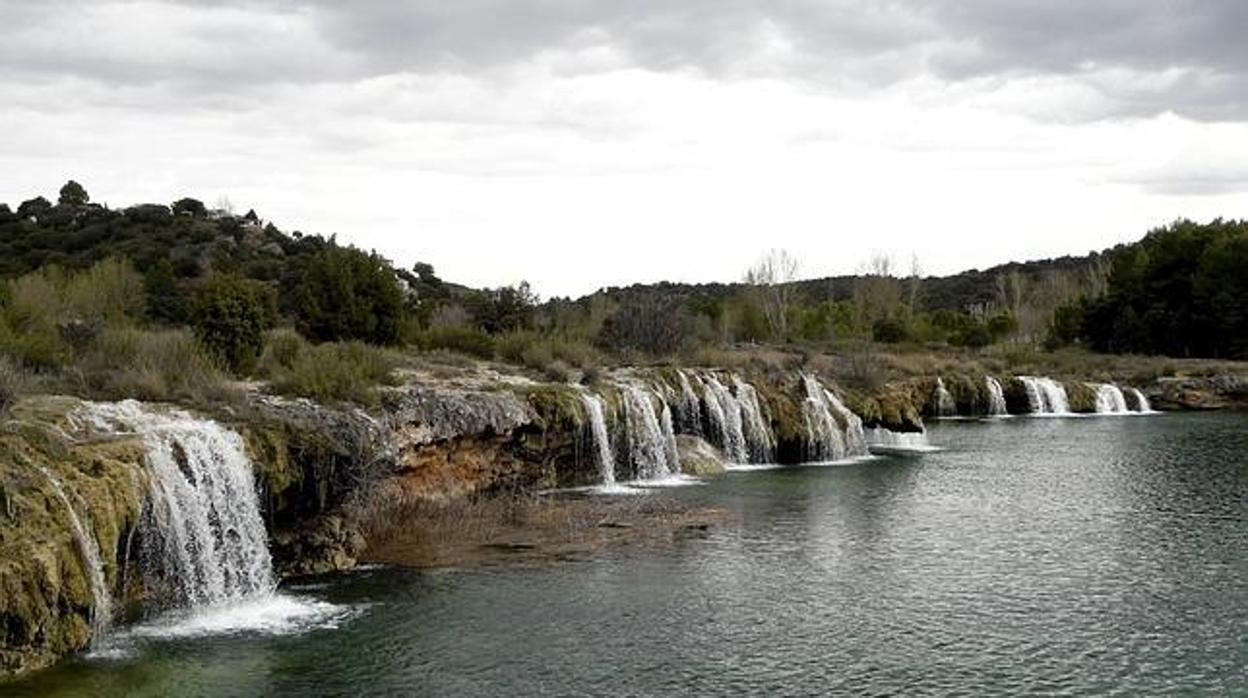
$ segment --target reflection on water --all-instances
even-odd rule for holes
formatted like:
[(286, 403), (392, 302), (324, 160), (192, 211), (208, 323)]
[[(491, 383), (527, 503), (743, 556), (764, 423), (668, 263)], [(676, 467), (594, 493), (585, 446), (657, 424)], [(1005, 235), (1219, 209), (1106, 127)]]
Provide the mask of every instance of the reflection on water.
[(341, 608), (364, 609), (339, 625), (283, 635), (244, 633), (146, 640), (131, 657), (110, 661), (74, 659), (15, 688), (31, 695), (355, 695), (363, 693), (454, 695), (565, 694), (616, 695), (903, 693), (1243, 694), (1247, 689), (1248, 571), (1243, 560), (1248, 547), (1248, 431), (1241, 415), (1168, 415), (1149, 419), (1005, 420), (940, 424), (929, 437), (945, 450), (916, 457), (884, 457), (846, 466), (738, 472), (661, 494), (730, 508), (730, 523), (702, 534), (683, 534), (666, 547), (614, 550), (580, 562), (521, 569), (418, 571), (375, 569), (318, 579), (290, 592)]

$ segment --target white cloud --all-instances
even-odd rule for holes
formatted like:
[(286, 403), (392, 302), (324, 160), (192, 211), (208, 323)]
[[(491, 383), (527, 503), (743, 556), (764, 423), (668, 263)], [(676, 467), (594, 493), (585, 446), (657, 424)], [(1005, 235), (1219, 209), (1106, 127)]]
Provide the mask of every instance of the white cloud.
[[(832, 20), (860, 7), (851, 3), (826, 17), (804, 2), (783, 18), (762, 17), (750, 3), (733, 3), (719, 42), (700, 42), (677, 61), (671, 49), (689, 40), (666, 11), (594, 22), (574, 14), (529, 28), (530, 41), (477, 49), (480, 59), (430, 60), (386, 32), (381, 49), (361, 47), (369, 23), (326, 30), (327, 9), (244, 3), (213, 8), (145, 3), (102, 6), (68, 22), (78, 49), (58, 45), (49, 26), (23, 27), (1, 55), (0, 200), (12, 202), (54, 191), (69, 176), (86, 183), (94, 198), (118, 205), (192, 195), (211, 202), (223, 194), (288, 228), (328, 234), (377, 250), (406, 265), (418, 259), (433, 263), (446, 278), (487, 286), (529, 279), (545, 294), (580, 294), (601, 286), (660, 280), (734, 280), (762, 248), (788, 247), (802, 255), (807, 275), (849, 273), (874, 250), (919, 254), (927, 271), (943, 273), (1020, 258), (1080, 253), (1125, 241), (1177, 217), (1244, 216), (1244, 123), (1206, 123), (1147, 106), (1197, 80), (1232, 105), (1239, 97), (1233, 80), (1193, 69), (1080, 64), (1068, 72), (1017, 68), (953, 79), (923, 67), (937, 56), (962, 55), (976, 64), (1001, 46), (988, 40), (977, 48), (956, 33), (941, 37), (930, 14), (866, 16), (833, 32)], [(440, 56), (466, 28), (442, 24), (421, 33)], [(832, 79), (809, 63), (842, 56), (850, 68)], [(820, 55), (818, 36), (839, 41)], [(793, 29), (806, 16), (807, 32)]]

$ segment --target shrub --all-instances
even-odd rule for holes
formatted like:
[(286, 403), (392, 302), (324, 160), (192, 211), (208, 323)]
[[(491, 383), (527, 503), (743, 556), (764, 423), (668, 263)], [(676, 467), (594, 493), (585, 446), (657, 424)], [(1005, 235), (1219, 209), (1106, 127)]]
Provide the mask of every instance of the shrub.
[(291, 342), (289, 336), (283, 336), (278, 343), (285, 346), (272, 346), (267, 350), (264, 365), (272, 370), (272, 388), (279, 393), (310, 398), (321, 402), (340, 401), (374, 404), (377, 400), (377, 385), (391, 382), (397, 361), (390, 352), (361, 342), (327, 343), (315, 346)]
[(901, 321), (890, 318), (879, 320), (875, 322), (872, 328), (873, 339), (878, 342), (887, 343), (899, 343), (909, 340), (909, 333), (906, 327)]
[(143, 277), (136, 272), (128, 260), (107, 257), (86, 270), (70, 276), (65, 280), (62, 292), (62, 318), (86, 321), (100, 321), (117, 324), (141, 317), (146, 310), (146, 293)]
[(246, 372), (252, 370), (263, 343), (263, 332), (274, 323), (276, 315), (276, 299), (272, 290), (262, 283), (233, 275), (218, 275), (200, 288), (196, 296), (192, 313), (192, 324), (195, 334), (208, 350), (234, 372)]
[(309, 350), (311, 346), (306, 339), (291, 328), (281, 328), (270, 331), (266, 335), (264, 349), (259, 362), (259, 375), (272, 377), (282, 370), (287, 370), (293, 367), (302, 352)]
[(131, 328), (104, 329), (85, 356), (80, 358), (71, 372), (88, 394), (107, 399), (133, 398), (147, 400), (204, 401), (231, 397), (233, 392), (226, 376), (213, 358), (187, 329), (148, 331)]
[(484, 359), (492, 358), (494, 354), (494, 339), (482, 330), (468, 327), (435, 327), (425, 333), (420, 344), (422, 348), (435, 350), (440, 349), (454, 351)]
[(556, 339), (542, 338), (530, 331), (520, 331), (502, 335), (495, 340), (495, 352), (499, 360), (537, 370), (551, 372), (554, 364), (560, 364), (552, 372), (562, 377), (568, 376), (572, 367), (587, 368), (598, 363), (598, 353), (590, 346), (584, 342)]
[(535, 333), (527, 331), (519, 331), (501, 335), (495, 339), (495, 352), (500, 360), (515, 364), (521, 364), (525, 353), (538, 339)]

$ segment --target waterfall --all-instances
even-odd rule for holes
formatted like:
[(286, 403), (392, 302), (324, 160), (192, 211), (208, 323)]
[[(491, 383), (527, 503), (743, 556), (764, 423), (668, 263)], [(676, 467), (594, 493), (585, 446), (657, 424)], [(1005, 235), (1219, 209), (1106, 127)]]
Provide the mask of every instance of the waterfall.
[(663, 401), (659, 417), (659, 421), (667, 459), (669, 473), (673, 475), (681, 474), (681, 470), (672, 417), (672, 412), (667, 402)]
[[(806, 398), (802, 404), (804, 420), (807, 432), (806, 447), (806, 459), (813, 462), (841, 460), (851, 456), (867, 455), (868, 451), (861, 419), (842, 404), (837, 397), (825, 388), (811, 375), (802, 375)], [(845, 425), (843, 429), (837, 419), (838, 415)]]
[(887, 453), (919, 453), (940, 450), (929, 443), (925, 432), (911, 433), (895, 432), (883, 427), (876, 427), (867, 431), (867, 440), (870, 450)]
[(682, 432), (702, 437), (702, 426), (701, 401), (694, 389), (687, 375), (682, 371), (677, 372), (680, 385), (680, 393), (677, 405), (677, 415), (680, 427)]
[(988, 416), (1004, 416), (1008, 415), (1008, 410), (1004, 395), (1003, 387), (997, 379), (991, 376), (986, 376), (985, 379), (988, 395), (988, 403), (987, 412)]
[(832, 411), (838, 414), (845, 423), (845, 447), (847, 456), (856, 456), (867, 455), (869, 451), (867, 446), (863, 424), (861, 418), (846, 407), (837, 396), (829, 391), (825, 390), (825, 396)]
[(1049, 378), (1026, 376), (1018, 376), (1019, 380), (1024, 383), (1028, 397), (1030, 412), (1036, 414), (1069, 414), (1069, 409), (1066, 391), (1062, 385)]
[(584, 392), (581, 396), (590, 428), (589, 432), (592, 443), (593, 456), (597, 467), (601, 484), (608, 487), (615, 484), (615, 464), (604, 416), (601, 397)]
[(722, 383), (713, 375), (707, 375), (704, 380), (705, 396), (710, 425), (716, 439), (728, 462), (741, 464), (749, 462), (749, 455), (743, 430), (741, 405), (733, 397)]
[(953, 397), (946, 388), (941, 377), (937, 377), (936, 382), (936, 387), (934, 393), (937, 405), (937, 415), (941, 417), (951, 417), (957, 415), (957, 409)]
[(167, 584), (176, 607), (192, 608), (273, 595), (276, 585), (252, 471), (241, 436), (211, 421), (198, 419), (182, 411), (155, 412), (146, 410), (134, 400), (119, 403), (87, 405), (89, 419), (102, 428), (135, 432), (143, 438), (147, 448), (147, 466), (150, 479), (150, 502), (141, 525), (145, 563)]
[(112, 598), (107, 583), (98, 543), (87, 526), (83, 525), (60, 481), (46, 468), (39, 465), (39, 469), (51, 485), (55, 493), (66, 509), (71, 527), (71, 532), (80, 555), (92, 597), (91, 618), (91, 641), (93, 645), (99, 643), (107, 633), (112, 621)]
[(1120, 414), (1129, 412), (1123, 392), (1114, 384), (1087, 384), (1096, 391), (1096, 413), (1101, 414)]
[(1150, 402), (1144, 394), (1139, 390), (1135, 388), (1129, 388), (1136, 401), (1136, 412), (1145, 413), (1149, 413), (1153, 412)]
[(736, 392), (735, 396), (742, 416), (743, 433), (751, 463), (767, 463), (774, 460), (774, 436), (771, 429), (763, 415), (755, 388), (738, 377), (734, 375), (733, 381)]
[(670, 426), (670, 410), (668, 413), (668, 425), (667, 430), (661, 425), (648, 392), (634, 385), (621, 385), (620, 389), (623, 399), (628, 457), (636, 478), (640, 480), (649, 480), (680, 474), (673, 433)]

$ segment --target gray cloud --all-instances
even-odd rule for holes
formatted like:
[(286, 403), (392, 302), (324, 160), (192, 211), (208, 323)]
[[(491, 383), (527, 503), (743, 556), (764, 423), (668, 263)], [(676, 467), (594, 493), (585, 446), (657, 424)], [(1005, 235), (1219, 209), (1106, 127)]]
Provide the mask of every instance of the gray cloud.
[(1248, 23), (1248, 4), (1238, 0), (1025, 0), (912, 0), (904, 3), (867, 0), (636, 0), (453, 0), (340, 2), (336, 0), (106, 3), (0, 1), (0, 24), (12, 28), (0, 46), (0, 78), (35, 80), (67, 75), (118, 84), (163, 84), (195, 91), (243, 92), (258, 86), (346, 81), (397, 73), (487, 75), (553, 52), (575, 53), (606, 46), (615, 58), (610, 67), (638, 66), (657, 71), (692, 70), (723, 78), (763, 75), (822, 85), (883, 88), (909, 78), (927, 76), (950, 82), (1022, 76), (1062, 76), (1089, 84), (1105, 97), (1105, 116), (1148, 115), (1169, 111), (1200, 120), (1248, 119), (1248, 45), (1239, 34)]

